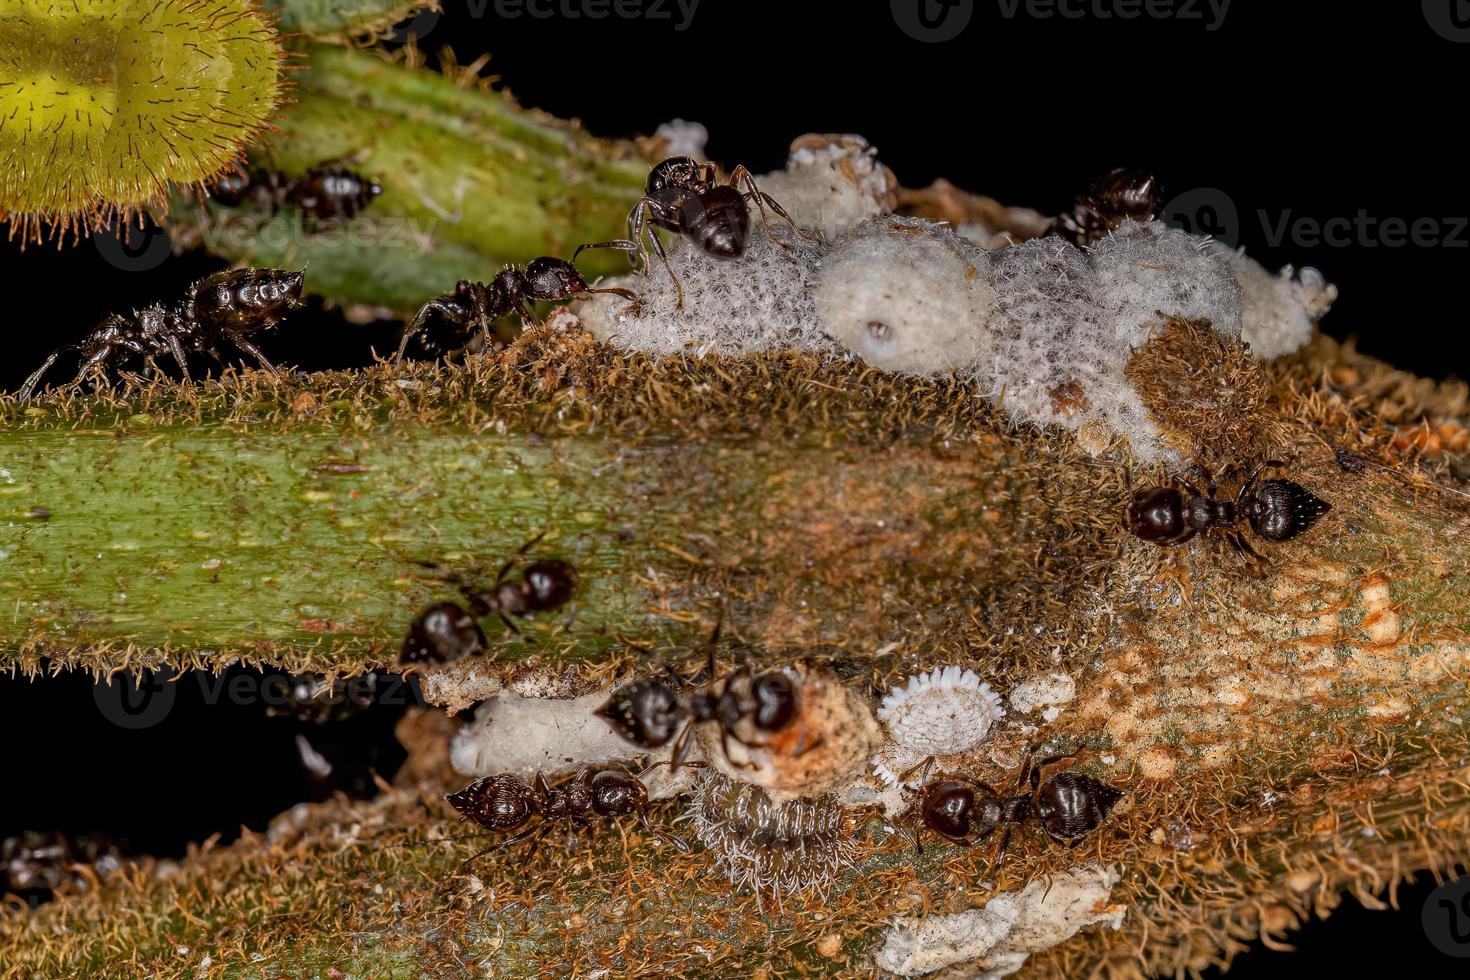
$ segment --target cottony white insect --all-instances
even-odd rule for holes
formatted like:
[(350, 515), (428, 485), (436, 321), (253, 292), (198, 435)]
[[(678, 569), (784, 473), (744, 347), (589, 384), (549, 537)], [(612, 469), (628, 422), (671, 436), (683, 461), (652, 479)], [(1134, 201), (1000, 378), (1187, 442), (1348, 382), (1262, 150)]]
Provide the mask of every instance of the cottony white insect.
[(986, 739), (994, 723), (1006, 715), (999, 695), (972, 670), (949, 666), (911, 677), (905, 686), (896, 688), (884, 698), (877, 717), (885, 724), (892, 740), (904, 748), (923, 755), (948, 755), (972, 750)]

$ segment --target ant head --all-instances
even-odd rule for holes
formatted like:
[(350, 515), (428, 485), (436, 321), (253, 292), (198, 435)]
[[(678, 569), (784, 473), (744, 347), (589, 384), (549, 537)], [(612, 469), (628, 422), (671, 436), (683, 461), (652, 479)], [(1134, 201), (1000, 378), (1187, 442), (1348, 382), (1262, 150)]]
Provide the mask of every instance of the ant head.
[(1141, 171), (1120, 168), (1112, 171), (1094, 182), (1089, 192), (1092, 204), (1107, 216), (1114, 219), (1131, 218), (1150, 221), (1160, 208), (1158, 184), (1153, 175)]
[(800, 700), (794, 683), (784, 672), (770, 671), (755, 678), (750, 691), (756, 702), (753, 724), (763, 731), (777, 731), (790, 724), (799, 710)]
[(192, 287), (189, 304), (194, 315), (200, 322), (216, 328), (259, 329), (272, 326), (289, 312), (300, 307), (305, 272), (289, 272), (284, 270), (247, 268), (218, 273), (208, 277)]
[(427, 661), (441, 664), (485, 651), (485, 637), (475, 618), (456, 603), (446, 602), (428, 607), (416, 617), (402, 646), (400, 661), (406, 663)]
[(658, 748), (668, 743), (677, 733), (687, 711), (674, 690), (664, 681), (637, 681), (615, 691), (609, 701), (595, 712), (606, 720), (624, 739), (645, 748)]
[(576, 575), (573, 566), (566, 562), (555, 560), (536, 561), (524, 569), (523, 578), (529, 591), (527, 607), (530, 611), (549, 610), (560, 606), (571, 600), (576, 584)]
[(975, 805), (975, 793), (971, 787), (962, 782), (946, 780), (928, 784), (924, 787), (921, 813), (925, 825), (940, 835), (953, 839), (964, 839), (970, 832), (971, 815)]
[(562, 259), (553, 257), (539, 257), (526, 264), (520, 288), (530, 298), (544, 300), (563, 300), (586, 291), (588, 286), (585, 280), (572, 264)]
[(1126, 511), (1125, 520), (1127, 529), (1138, 538), (1157, 544), (1167, 544), (1181, 539), (1187, 532), (1184, 516), (1184, 496), (1177, 488), (1160, 486), (1136, 491)]
[(702, 166), (692, 158), (687, 156), (678, 156), (665, 159), (655, 166), (650, 172), (646, 187), (647, 196), (654, 196), (670, 188), (684, 188), (697, 189), (702, 183), (701, 174)]
[(628, 774), (612, 771), (601, 771), (594, 775), (590, 783), (593, 811), (602, 816), (618, 816), (640, 811), (646, 808), (648, 801), (646, 785), (640, 780)]

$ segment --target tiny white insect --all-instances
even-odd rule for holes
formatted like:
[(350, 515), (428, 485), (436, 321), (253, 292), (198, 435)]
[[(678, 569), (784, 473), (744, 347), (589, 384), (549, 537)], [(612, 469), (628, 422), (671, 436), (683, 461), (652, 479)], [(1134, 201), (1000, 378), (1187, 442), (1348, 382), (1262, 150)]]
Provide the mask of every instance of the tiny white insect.
[(984, 742), (994, 723), (1006, 715), (999, 695), (973, 671), (956, 666), (948, 666), (910, 677), (906, 686), (895, 688), (884, 700), (876, 715), (884, 722), (893, 741), (908, 750), (923, 755), (948, 755), (969, 751)]

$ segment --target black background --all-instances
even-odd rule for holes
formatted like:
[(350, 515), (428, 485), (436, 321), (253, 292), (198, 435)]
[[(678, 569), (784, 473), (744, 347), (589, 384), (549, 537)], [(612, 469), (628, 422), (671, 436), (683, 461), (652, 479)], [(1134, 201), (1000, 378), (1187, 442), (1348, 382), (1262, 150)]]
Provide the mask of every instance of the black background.
[[(1004, 15), (999, 0), (975, 1), (969, 25), (952, 41), (925, 44), (903, 33), (887, 1), (842, 4), (701, 0), (686, 31), (672, 1), (662, 4), (670, 19), (565, 17), (562, 0), (538, 4), (553, 16), (501, 16), (496, 4), (446, 0), (444, 16), (418, 20), (427, 52), (451, 43), (462, 63), (491, 50), (490, 67), (523, 103), (582, 120), (594, 132), (611, 138), (645, 134), (674, 117), (700, 121), (710, 129), (709, 154), (729, 167), (742, 161), (758, 173), (782, 165), (790, 140), (804, 132), (852, 132), (866, 136), (906, 186), (923, 186), (939, 176), (1010, 203), (1056, 213), (1094, 176), (1120, 164), (1150, 169), (1162, 179), (1167, 199), (1202, 187), (1221, 190), (1241, 218), (1231, 233), (1266, 266), (1317, 266), (1342, 292), (1323, 329), (1403, 367), (1438, 378), (1470, 374), (1463, 308), (1470, 253), (1463, 157), (1462, 95), (1470, 45), (1447, 40), (1430, 25), (1466, 4), (1459, 0), (1363, 5), (1235, 0), (1215, 30), (1205, 4), (1188, 5), (1200, 17), (1103, 17), (1121, 2), (1070, 4), (1082, 17)], [(0, 314), (8, 323), (0, 384), (13, 387), (48, 349), (84, 330), (106, 313), (168, 297), (218, 263), (196, 254), (172, 259), (148, 273), (120, 271), (86, 242), (66, 249), (0, 247)], [(1392, 968), (1442, 976), (1466, 964), (1437, 954), (1425, 940), (1417, 917), (1428, 887), (1407, 890), (1401, 915), (1348, 910), (1299, 936), (1299, 956), (1256, 952), (1240, 960), (1232, 976), (1261, 977), (1351, 965), (1353, 975)], [(221, 812), (212, 829), (230, 832), (242, 818), (259, 827), (263, 813), (210, 805), (292, 763), (290, 750), (269, 762), (228, 767), (201, 758), (182, 805), (160, 771), (156, 791), (136, 784), (108, 808), (145, 804)], [(363, 331), (318, 308), (300, 329), (267, 337), (267, 351), (306, 368), (363, 363), (369, 342), (383, 348), (385, 329)], [(1374, 222), (1432, 220), (1437, 243), (1392, 247), (1377, 233), (1352, 232), (1342, 244), (1311, 243), (1300, 236), (1273, 243), (1271, 229), (1284, 218), (1353, 220), (1361, 213)], [(37, 773), (38, 792), (85, 793), (88, 768), (115, 768), (129, 751), (127, 738), (110, 735), (56, 763), (52, 779)], [(220, 712), (200, 712), (198, 724), (233, 742)], [(10, 745), (21, 718), (0, 713)], [(76, 711), (95, 711), (83, 690)]]

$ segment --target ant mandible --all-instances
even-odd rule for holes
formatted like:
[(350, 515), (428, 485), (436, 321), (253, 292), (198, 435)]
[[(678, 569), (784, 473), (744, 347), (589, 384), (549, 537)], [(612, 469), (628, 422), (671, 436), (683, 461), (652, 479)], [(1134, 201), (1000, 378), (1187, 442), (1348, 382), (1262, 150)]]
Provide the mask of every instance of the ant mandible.
[(707, 644), (704, 688), (691, 694), (684, 691), (691, 683), (670, 669), (668, 679), (649, 678), (637, 679), (613, 691), (607, 703), (595, 711), (625, 740), (650, 751), (674, 741), (670, 763), (675, 772), (687, 756), (697, 724), (713, 722), (719, 726), (722, 746), (728, 759), (730, 741), (750, 746), (740, 733), (743, 722), (762, 734), (778, 732), (790, 725), (799, 713), (801, 701), (794, 681), (779, 669), (754, 674), (748, 665), (741, 667), (716, 688), (717, 667), (715, 653), (723, 618), (716, 625)]
[(534, 259), (521, 268), (509, 264), (488, 283), (461, 280), (454, 290), (426, 303), (404, 330), (397, 354), (398, 360), (403, 357), (411, 341), (417, 340), (422, 355), (436, 358), (461, 349), (477, 350), (487, 342), (495, 321), (513, 312), (518, 313), (523, 324), (538, 325), (528, 306), (533, 301), (564, 301), (577, 296), (604, 293), (618, 295), (637, 305), (639, 297), (630, 290), (616, 287), (592, 288), (572, 264), (558, 258), (546, 256)]
[(1258, 536), (1271, 541), (1289, 541), (1312, 527), (1332, 506), (1294, 481), (1278, 478), (1261, 481), (1259, 476), (1267, 469), (1285, 467), (1280, 460), (1267, 460), (1256, 467), (1240, 488), (1234, 500), (1218, 500), (1216, 480), (1207, 470), (1195, 464), (1207, 482), (1204, 494), (1189, 481), (1179, 481), (1182, 488), (1171, 486), (1156, 486), (1134, 491), (1124, 517), (1128, 532), (1144, 540), (1164, 547), (1183, 543), (1202, 533), (1220, 529), (1236, 552), (1262, 563), (1267, 560), (1253, 549), (1238, 526), (1243, 519)]
[[(1071, 757), (1054, 755), (1034, 764), (1029, 754), (1017, 782), (1017, 790), (1024, 790), (1028, 781), (1032, 791), (1002, 795), (983, 782), (951, 779), (923, 783), (917, 794), (916, 820), (919, 825), (913, 833), (916, 849), (922, 854), (921, 831), (925, 828), (962, 846), (970, 846), (999, 828), (1004, 828), (995, 859), (997, 868), (1003, 861), (1012, 830), (1037, 820), (1052, 841), (1074, 846), (1102, 823), (1124, 792), (1087, 775), (1065, 771), (1042, 780), (1042, 770)], [(925, 781), (935, 760), (932, 756), (900, 776), (900, 783), (907, 783), (913, 774), (923, 769)]]
[(406, 663), (425, 661), (444, 663), (482, 652), (487, 641), (476, 620), (494, 614), (514, 633), (520, 632), (511, 618), (558, 608), (570, 601), (577, 585), (575, 568), (568, 562), (552, 559), (539, 560), (526, 566), (518, 580), (507, 579), (509, 571), (526, 552), (544, 536), (544, 532), (521, 547), (515, 556), (502, 566), (491, 589), (486, 589), (466, 579), (459, 573), (432, 562), (420, 561), (415, 563), (439, 572), (438, 579), (457, 586), (469, 609), (452, 601), (433, 604), (419, 612), (411, 626), (400, 653), (400, 661)]
[(649, 241), (675, 284), (678, 309), (684, 305), (682, 284), (670, 265), (667, 253), (654, 228), (661, 228), (690, 239), (698, 247), (712, 255), (725, 258), (741, 257), (747, 247), (750, 224), (749, 202), (755, 202), (768, 235), (781, 246), (788, 247), (771, 232), (765, 209), (769, 206), (799, 237), (809, 238), (774, 198), (760, 190), (745, 165), (735, 167), (725, 183), (720, 183), (714, 164), (701, 164), (689, 156), (665, 158), (650, 171), (644, 194), (627, 218), (628, 238), (580, 245), (573, 255), (573, 261), (585, 249), (612, 248), (639, 255), (641, 265), (647, 271)]

